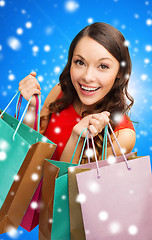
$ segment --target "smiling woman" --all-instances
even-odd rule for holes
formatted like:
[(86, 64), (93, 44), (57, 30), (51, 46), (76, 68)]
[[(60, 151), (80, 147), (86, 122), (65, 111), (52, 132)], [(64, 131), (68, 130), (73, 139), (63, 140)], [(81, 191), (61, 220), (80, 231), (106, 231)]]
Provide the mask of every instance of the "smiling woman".
[[(41, 132), (58, 145), (54, 159), (62, 161), (70, 161), (78, 138), (83, 129), (88, 128), (94, 138), (99, 159), (101, 156), (102, 149), (103, 129), (110, 121), (114, 130), (117, 134), (121, 147), (125, 149), (126, 153), (133, 149), (135, 142), (135, 133), (134, 128), (127, 114), (133, 104), (133, 100), (127, 91), (129, 79), (131, 72), (131, 62), (129, 52), (122, 34), (115, 28), (105, 23), (95, 23), (82, 29), (73, 40), (70, 46), (67, 64), (60, 76), (60, 83), (53, 88), (45, 100), (41, 113)], [(40, 86), (36, 79), (36, 73), (31, 73), (20, 82), (19, 89), (24, 98), (28, 100), (34, 94), (40, 94)], [(73, 162), (78, 162), (83, 142), (81, 139)], [(32, 115), (35, 110), (36, 102), (34, 96), (28, 110)], [(120, 123), (114, 121), (116, 113), (122, 115)], [(121, 154), (116, 144), (114, 139), (112, 139), (115, 150), (117, 155)], [(112, 149), (108, 145), (107, 154), (112, 155)], [(86, 131), (82, 135), (83, 139), (86, 135)], [(28, 122), (31, 126), (34, 124)]]

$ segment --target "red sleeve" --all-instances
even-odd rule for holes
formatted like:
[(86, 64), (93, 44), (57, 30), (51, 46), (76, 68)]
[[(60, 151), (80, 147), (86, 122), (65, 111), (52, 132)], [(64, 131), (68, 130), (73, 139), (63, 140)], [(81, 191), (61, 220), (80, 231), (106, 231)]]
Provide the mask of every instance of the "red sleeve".
[(122, 119), (121, 120), (118, 125), (117, 124), (114, 130), (114, 132), (124, 129), (128, 128), (134, 130), (135, 131), (134, 127), (130, 119), (127, 115), (123, 115)]

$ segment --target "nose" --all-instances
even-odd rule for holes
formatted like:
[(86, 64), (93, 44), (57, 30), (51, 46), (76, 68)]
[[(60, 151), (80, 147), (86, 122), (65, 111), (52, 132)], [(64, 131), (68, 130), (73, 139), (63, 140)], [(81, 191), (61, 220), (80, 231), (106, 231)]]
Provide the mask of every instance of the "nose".
[(93, 68), (94, 67), (87, 67), (85, 70), (83, 77), (86, 82), (90, 82), (95, 81), (95, 72)]

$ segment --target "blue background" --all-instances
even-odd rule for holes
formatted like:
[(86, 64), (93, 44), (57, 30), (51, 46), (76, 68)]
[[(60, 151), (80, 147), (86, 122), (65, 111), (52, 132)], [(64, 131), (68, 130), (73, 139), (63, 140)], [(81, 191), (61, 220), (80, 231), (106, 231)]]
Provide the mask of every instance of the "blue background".
[[(0, 0), (0, 108), (3, 109), (13, 96), (18, 88), (19, 81), (27, 75), (33, 70), (37, 72), (37, 76), (42, 88), (42, 103), (47, 95), (54, 85), (58, 83), (58, 77), (66, 63), (68, 50), (70, 43), (76, 34), (84, 27), (90, 23), (100, 21), (108, 23), (119, 29), (124, 35), (129, 44), (129, 49), (132, 60), (133, 69), (129, 87), (129, 91), (136, 101), (131, 111), (131, 119), (138, 122), (135, 126), (137, 137), (136, 144), (134, 150), (137, 151), (139, 156), (146, 155), (151, 155), (152, 151), (152, 80), (151, 76), (152, 64), (152, 1), (136, 0), (130, 0), (126, 1), (120, 0), (77, 0), (73, 1), (57, 0), (7, 0)], [(15, 234), (4, 234), (0, 235), (0, 240), (13, 239), (38, 239), (38, 228), (36, 228), (30, 233), (19, 227)], [(8, 111), (13, 116), (15, 111), (15, 104), (14, 102)], [(9, 38), (15, 38), (17, 43), (15, 46)], [(45, 45), (50, 47), (50, 51), (46, 51)], [(72, 2), (70, 8), (67, 2)]]

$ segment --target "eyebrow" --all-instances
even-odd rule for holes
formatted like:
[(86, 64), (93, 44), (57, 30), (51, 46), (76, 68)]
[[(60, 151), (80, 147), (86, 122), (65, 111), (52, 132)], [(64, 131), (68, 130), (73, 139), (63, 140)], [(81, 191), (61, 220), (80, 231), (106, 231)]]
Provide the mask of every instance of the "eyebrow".
[[(107, 60), (111, 60), (109, 61), (113, 62), (112, 59), (108, 58), (104, 57), (106, 58), (101, 58), (96, 61)], [(73, 56), (77, 56), (84, 60), (86, 59), (81, 56), (82, 55), (77, 54)]]

